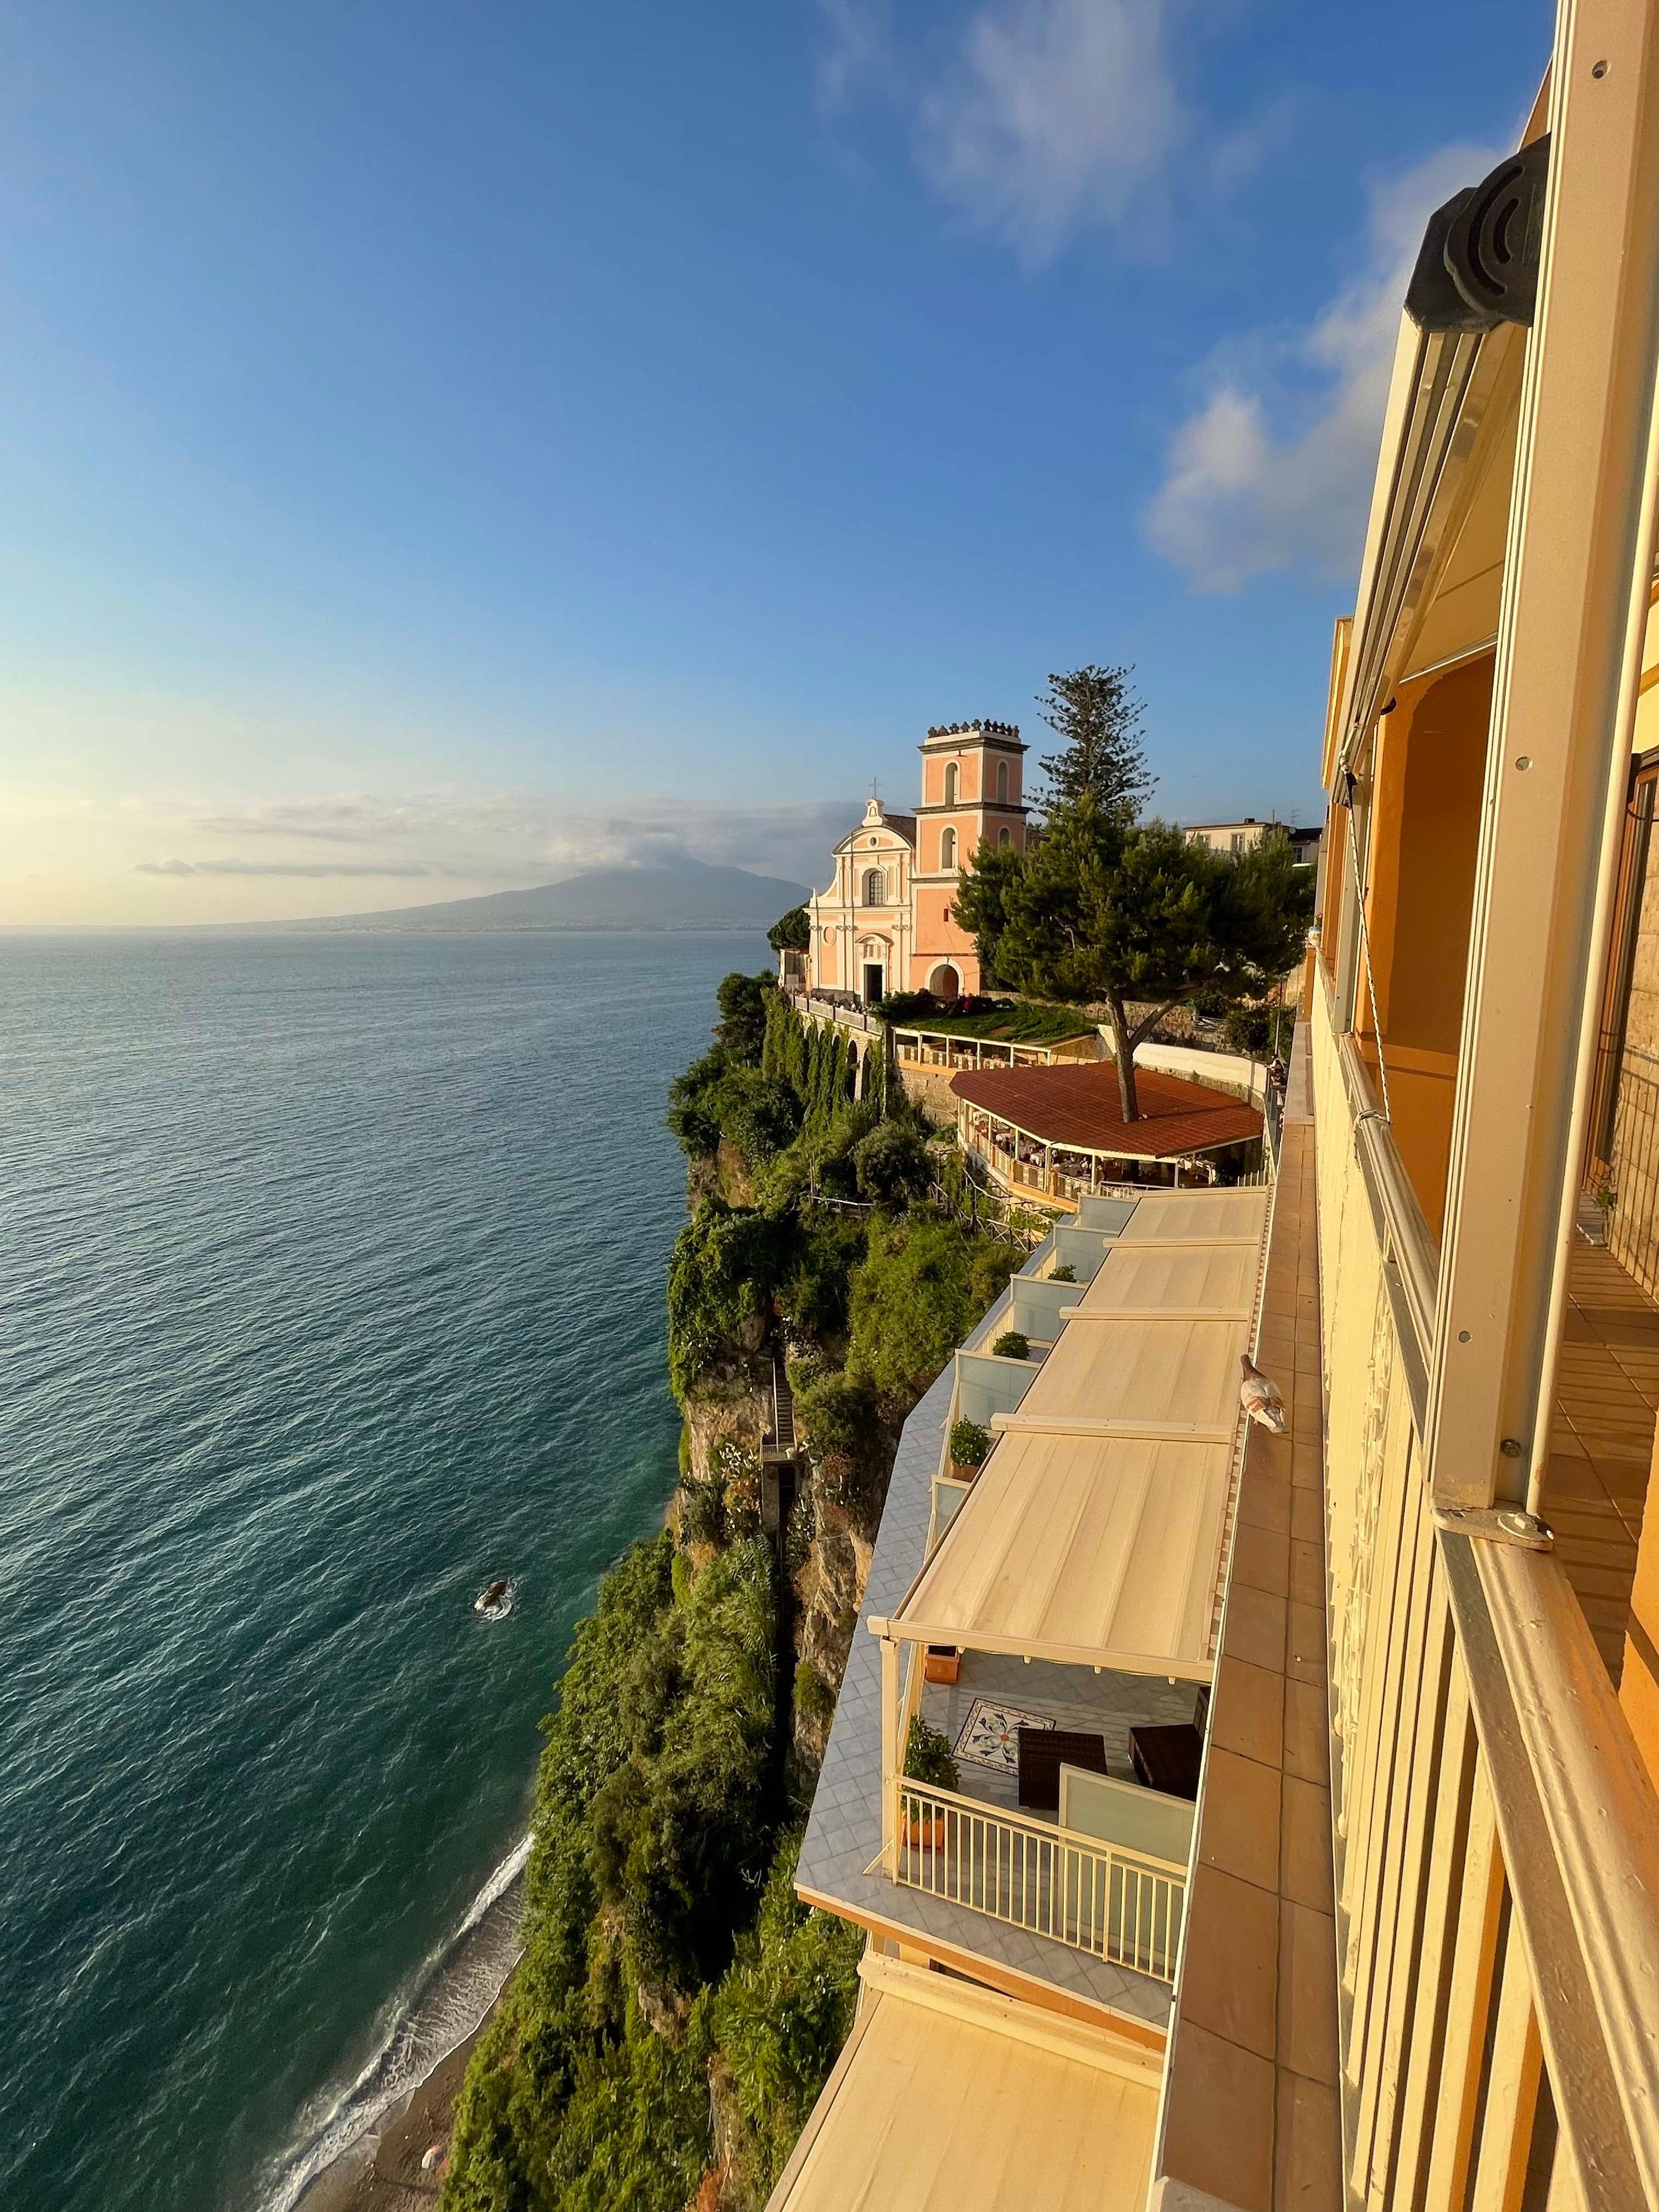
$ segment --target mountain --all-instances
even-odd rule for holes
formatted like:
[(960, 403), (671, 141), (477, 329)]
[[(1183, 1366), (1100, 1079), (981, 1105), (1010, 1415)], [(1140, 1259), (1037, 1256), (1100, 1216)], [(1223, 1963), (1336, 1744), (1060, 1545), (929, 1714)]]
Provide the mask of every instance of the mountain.
[(664, 865), (593, 870), (551, 884), (403, 908), (261, 925), (289, 933), (444, 933), (580, 929), (649, 930), (765, 928), (810, 895), (803, 884), (684, 859)]

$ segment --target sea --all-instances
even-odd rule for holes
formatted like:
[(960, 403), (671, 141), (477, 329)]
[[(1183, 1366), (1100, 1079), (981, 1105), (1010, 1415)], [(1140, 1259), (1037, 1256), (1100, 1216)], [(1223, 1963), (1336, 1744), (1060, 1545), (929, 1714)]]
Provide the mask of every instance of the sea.
[[(769, 964), (763, 937), (736, 933), (471, 937), (87, 934), (0, 939), (0, 2203), (91, 2212), (280, 2212), (476, 2025), (513, 1957), (538, 1733), (572, 1634), (607, 1565), (659, 1521), (676, 1478), (677, 1418), (664, 1373), (665, 1259), (685, 1207), (683, 1162), (664, 1125), (667, 1082), (708, 1042), (720, 976)], [(507, 1577), (514, 1609), (494, 1626), (474, 1616), (474, 1595)]]

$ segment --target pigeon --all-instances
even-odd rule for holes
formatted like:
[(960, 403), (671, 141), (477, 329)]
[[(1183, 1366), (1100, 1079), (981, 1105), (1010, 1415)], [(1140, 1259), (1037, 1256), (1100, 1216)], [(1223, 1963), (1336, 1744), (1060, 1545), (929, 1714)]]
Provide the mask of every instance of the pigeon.
[(1246, 1416), (1276, 1434), (1285, 1434), (1289, 1429), (1279, 1388), (1255, 1364), (1248, 1354), (1241, 1354), (1242, 1379), (1239, 1399)]

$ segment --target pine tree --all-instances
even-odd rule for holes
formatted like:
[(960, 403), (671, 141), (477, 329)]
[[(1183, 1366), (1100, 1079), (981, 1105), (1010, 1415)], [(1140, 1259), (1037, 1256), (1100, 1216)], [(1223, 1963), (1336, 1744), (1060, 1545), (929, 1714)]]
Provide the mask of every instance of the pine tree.
[(1061, 750), (1039, 762), (1049, 786), (1048, 802), (1053, 806), (1090, 796), (1103, 816), (1127, 823), (1134, 820), (1155, 786), (1139, 738), (1145, 708), (1130, 684), (1133, 665), (1104, 667), (1091, 665), (1070, 672), (1051, 672), (1047, 692), (1037, 700), (1043, 718), (1061, 740)]

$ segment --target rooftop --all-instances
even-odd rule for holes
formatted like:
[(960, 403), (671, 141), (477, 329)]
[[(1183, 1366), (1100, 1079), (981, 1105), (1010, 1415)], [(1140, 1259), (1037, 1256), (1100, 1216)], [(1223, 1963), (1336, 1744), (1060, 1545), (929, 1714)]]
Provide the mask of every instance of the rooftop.
[(1037, 2203), (1054, 2212), (1139, 2212), (1146, 2194), (1158, 2114), (1159, 2069), (1156, 2056), (1094, 2029), (1018, 2005), (995, 1993), (893, 1960), (866, 1954), (859, 2021), (770, 2201), (776, 2212), (845, 2212), (849, 2206), (956, 2207), (956, 2212), (1020, 2212)]
[(953, 1093), (1041, 1142), (1121, 1158), (1171, 1159), (1261, 1138), (1264, 1123), (1259, 1109), (1206, 1086), (1152, 1069), (1136, 1070), (1140, 1118), (1129, 1123), (1122, 1116), (1115, 1063), (1103, 1060), (1036, 1067), (963, 1071), (951, 1082)]

